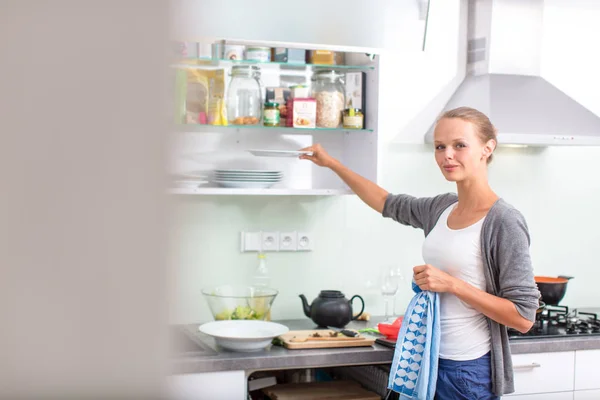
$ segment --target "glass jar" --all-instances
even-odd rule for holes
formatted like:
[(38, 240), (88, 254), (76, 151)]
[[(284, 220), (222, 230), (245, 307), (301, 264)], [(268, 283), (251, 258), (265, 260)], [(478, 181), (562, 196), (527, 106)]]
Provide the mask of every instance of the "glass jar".
[(269, 126), (273, 127), (275, 126), (279, 126), (280, 122), (280, 116), (279, 103), (273, 102), (266, 102), (264, 108), (264, 126)]
[(316, 99), (317, 107), (316, 126), (324, 128), (336, 128), (340, 125), (342, 117), (342, 113), (345, 107), (343, 76), (332, 70), (325, 70), (316, 72), (313, 78), (314, 82), (312, 90), (312, 96)]
[(262, 103), (262, 91), (260, 81), (260, 69), (256, 66), (239, 65), (232, 67), (231, 78), (227, 94), (227, 116), (230, 125), (254, 125), (259, 123), (261, 119)]

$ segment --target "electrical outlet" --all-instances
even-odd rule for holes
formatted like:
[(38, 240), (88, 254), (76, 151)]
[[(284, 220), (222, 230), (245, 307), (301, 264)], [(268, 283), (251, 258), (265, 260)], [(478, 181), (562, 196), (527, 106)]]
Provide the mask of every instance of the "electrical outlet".
[(279, 236), (278, 232), (261, 232), (261, 251), (279, 251)]
[(279, 251), (297, 251), (297, 232), (283, 232), (279, 234)]
[(314, 248), (314, 244), (312, 235), (310, 233), (302, 232), (298, 232), (297, 235), (297, 251), (312, 251)]

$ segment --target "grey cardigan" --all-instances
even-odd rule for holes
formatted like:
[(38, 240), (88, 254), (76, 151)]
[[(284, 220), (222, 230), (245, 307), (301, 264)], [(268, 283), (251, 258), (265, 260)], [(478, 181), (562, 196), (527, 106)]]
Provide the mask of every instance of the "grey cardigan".
[[(520, 212), (500, 198), (490, 209), (483, 223), (481, 235), (481, 243), (487, 292), (512, 301), (522, 317), (534, 322), (540, 295), (535, 283), (529, 251), (530, 239), (525, 219)], [(431, 232), (444, 210), (458, 201), (457, 194), (448, 193), (433, 197), (419, 198), (403, 194), (397, 195), (389, 194), (386, 199), (382, 215), (405, 225), (423, 229), (425, 237)], [(493, 390), (496, 395), (500, 396), (514, 392), (513, 370), (507, 330), (506, 327), (488, 318), (491, 336), (491, 353)]]

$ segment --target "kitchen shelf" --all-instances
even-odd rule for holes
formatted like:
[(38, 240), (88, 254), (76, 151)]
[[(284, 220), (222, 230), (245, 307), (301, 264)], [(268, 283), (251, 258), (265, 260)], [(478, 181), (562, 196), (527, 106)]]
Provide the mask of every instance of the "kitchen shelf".
[(232, 188), (205, 187), (201, 188), (181, 188), (169, 189), (167, 193), (178, 195), (287, 195), (285, 196), (294, 195), (312, 195), (310, 196), (319, 195), (323, 196), (342, 195), (349, 195), (353, 193), (349, 190), (341, 189), (271, 189), (246, 189)]
[(177, 124), (175, 128), (177, 132), (183, 132), (187, 133), (198, 132), (226, 132), (238, 130), (243, 130), (270, 131), (288, 134), (313, 134), (316, 132), (325, 132), (329, 131), (334, 132), (345, 132), (350, 133), (369, 132), (373, 132), (373, 129), (358, 129), (336, 128), (305, 128), (283, 127), (271, 127), (260, 124), (254, 125), (226, 125), (228, 126), (214, 125), (186, 124)]
[(214, 59), (205, 59), (199, 58), (197, 59), (184, 59), (181, 63), (172, 65), (176, 68), (193, 68), (197, 69), (214, 68), (221, 66), (242, 65), (278, 66), (282, 69), (293, 69), (318, 68), (340, 70), (367, 71), (376, 69), (373, 65), (339, 65), (321, 64), (295, 63), (271, 61), (267, 62), (262, 61), (244, 60)]

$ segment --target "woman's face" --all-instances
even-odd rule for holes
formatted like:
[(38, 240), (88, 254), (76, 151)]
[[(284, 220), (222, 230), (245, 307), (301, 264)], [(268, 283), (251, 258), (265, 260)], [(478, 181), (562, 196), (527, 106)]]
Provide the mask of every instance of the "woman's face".
[(459, 118), (443, 118), (437, 123), (434, 133), (435, 159), (444, 176), (448, 181), (457, 182), (474, 177), (485, 173), (487, 166), (487, 159), (492, 152), (495, 144), (493, 140), (483, 143), (478, 134), (475, 127), (472, 123)]

